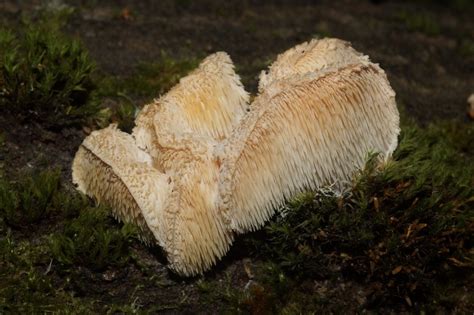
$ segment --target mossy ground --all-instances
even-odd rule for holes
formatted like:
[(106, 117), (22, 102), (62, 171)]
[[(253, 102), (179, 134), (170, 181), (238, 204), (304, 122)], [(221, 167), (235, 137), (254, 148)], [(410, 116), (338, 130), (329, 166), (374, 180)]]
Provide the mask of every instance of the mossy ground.
[(4, 27), (0, 32), (0, 58), (1, 62), (0, 81), (2, 88), (0, 95), (0, 106), (2, 111), (16, 116), (25, 121), (31, 120), (39, 122), (48, 127), (54, 127), (83, 122), (83, 118), (94, 114), (98, 109), (97, 100), (92, 98), (91, 91), (95, 88), (90, 76), (96, 67), (79, 41), (71, 40), (60, 31), (64, 24), (64, 14), (53, 14), (43, 10), (37, 22), (27, 20), (23, 21), (21, 27), (16, 29)]
[[(383, 4), (359, 2), (350, 15), (343, 5), (322, 3), (317, 7), (300, 0), (280, 11), (276, 5), (226, 2), (223, 6), (207, 0), (200, 4), (189, 1), (164, 1), (158, 9), (151, 4), (116, 7), (112, 3), (70, 2), (40, 7), (25, 4), (21, 11), (34, 33), (36, 26), (52, 28), (55, 32), (40, 38), (43, 44), (50, 47), (51, 55), (42, 55), (37, 46), (39, 37), (32, 37), (31, 55), (24, 55), (30, 50), (21, 48), (21, 58), (1, 60), (11, 90), (23, 81), (39, 87), (32, 92), (19, 89), (16, 98), (9, 93), (0, 106), (0, 180), (0, 313), (247, 313), (266, 314), (383, 312), (470, 313), (474, 310), (473, 243), (474, 221), (474, 126), (464, 116), (464, 104), (472, 78), (472, 24), (461, 11), (473, 9), (469, 2), (424, 1), (421, 13), (407, 2)], [(371, 154), (365, 169), (355, 176), (351, 187), (340, 196), (325, 190), (295, 196), (261, 231), (240, 237), (222, 262), (202, 277), (183, 279), (167, 271), (165, 258), (159, 248), (140, 244), (135, 227), (118, 223), (107, 215), (107, 211), (75, 191), (70, 180), (71, 159), (82, 139), (91, 130), (116, 121), (123, 130), (130, 130), (137, 111), (144, 103), (165, 92), (210, 51), (222, 49), (230, 52), (245, 83), (255, 92), (257, 71), (265, 68), (278, 52), (296, 43), (318, 35), (332, 35), (355, 41), (356, 48), (368, 53), (386, 69), (398, 95), (400, 107), (403, 111), (400, 144), (391, 161), (382, 165)], [(18, 47), (23, 47), (24, 33), (11, 25), (23, 25), (12, 12), (19, 8), (7, 1), (0, 10), (11, 23), (8, 38), (14, 38)], [(70, 57), (38, 75), (38, 64), (30, 61), (39, 56), (47, 63), (61, 55), (63, 49)], [(76, 71), (78, 80), (64, 81), (64, 72)], [(370, 30), (361, 27), (359, 13), (367, 19), (367, 11)], [(52, 94), (50, 88), (55, 79), (65, 83)], [(64, 34), (63, 30), (81, 37), (82, 45), (75, 38)], [(453, 15), (465, 22), (461, 25), (452, 22)], [(80, 89), (85, 97), (75, 97), (75, 89)], [(464, 58), (445, 62), (458, 54)], [(207, 35), (193, 33), (194, 27)], [(48, 23), (40, 22), (46, 13)], [(144, 25), (155, 26), (143, 31)], [(79, 110), (71, 114), (71, 106)]]

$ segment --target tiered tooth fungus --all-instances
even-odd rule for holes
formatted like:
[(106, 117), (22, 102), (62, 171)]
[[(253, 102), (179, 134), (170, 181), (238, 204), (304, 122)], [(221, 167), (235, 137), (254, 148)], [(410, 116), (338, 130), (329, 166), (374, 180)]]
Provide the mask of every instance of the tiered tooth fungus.
[(94, 132), (84, 140), (77, 153), (72, 166), (74, 182), (80, 191), (111, 207), (120, 220), (137, 224), (143, 233), (143, 239), (149, 243), (155, 241), (165, 249), (172, 270), (182, 275), (189, 276), (202, 273), (212, 267), (228, 250), (236, 234), (258, 229), (287, 198), (306, 189), (316, 189), (325, 185), (343, 186), (363, 164), (368, 152), (379, 152), (387, 159), (396, 148), (399, 131), (399, 118), (394, 93), (383, 70), (345, 42), (337, 39), (320, 39), (301, 44), (281, 54), (268, 70), (260, 75), (259, 92), (251, 104), (228, 55), (222, 52), (207, 57), (196, 70), (180, 80), (179, 84), (166, 94), (145, 107), (138, 116), (132, 135), (120, 131), (114, 126)]

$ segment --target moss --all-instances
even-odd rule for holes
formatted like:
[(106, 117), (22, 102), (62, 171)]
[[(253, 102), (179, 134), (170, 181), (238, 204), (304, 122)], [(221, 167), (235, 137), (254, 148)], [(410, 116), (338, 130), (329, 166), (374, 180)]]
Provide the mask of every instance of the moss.
[(57, 275), (58, 266), (55, 261), (51, 259), (46, 237), (41, 238), (34, 243), (26, 240), (19, 241), (9, 233), (4, 236), (0, 234), (0, 313), (35, 313), (81, 314), (112, 313), (117, 312), (131, 314), (137, 312), (139, 306), (132, 304), (116, 304), (111, 302), (107, 303), (85, 296), (79, 297), (71, 288), (71, 283), (77, 280), (66, 274)]
[[(240, 287), (231, 267), (223, 276), (196, 281), (200, 306), (216, 305), (220, 312), (235, 313), (293, 313), (361, 311), (365, 309), (437, 311), (468, 310), (473, 301), (466, 294), (472, 281), (473, 190), (474, 170), (472, 163), (474, 130), (471, 125), (444, 122), (422, 129), (410, 123), (404, 123), (399, 146), (392, 161), (380, 165), (376, 155), (371, 155), (366, 166), (355, 179), (350, 189), (341, 195), (325, 190), (300, 194), (287, 203), (286, 209), (260, 232), (246, 238), (244, 243), (256, 250), (250, 256), (255, 264), (254, 279), (244, 287)], [(154, 310), (139, 304), (147, 289), (164, 287), (151, 278), (157, 269), (152, 266), (138, 278), (125, 272), (125, 277), (117, 285), (130, 282), (132, 288), (138, 284), (147, 287), (137, 289), (136, 297), (119, 304), (113, 297), (87, 293), (89, 285), (98, 286), (97, 293), (107, 289), (112, 284), (97, 282), (107, 270), (131, 270), (138, 265), (135, 258), (131, 259), (130, 246), (134, 241), (135, 228), (125, 225), (118, 225), (108, 218), (106, 209), (92, 208), (86, 197), (68, 191), (59, 185), (48, 199), (47, 208), (58, 214), (42, 222), (52, 231), (50, 236), (38, 234), (27, 237), (9, 226), (0, 229), (0, 312), (45, 312), (53, 310), (64, 312), (109, 312), (130, 313)], [(155, 310), (183, 309), (188, 303), (177, 301), (168, 305), (161, 303)], [(29, 187), (9, 182), (16, 191)], [(175, 286), (174, 281), (167, 285)]]
[(212, 305), (216, 306), (215, 311), (226, 314), (240, 314), (250, 310), (246, 304), (246, 298), (245, 293), (235, 287), (232, 283), (231, 275), (227, 272), (223, 280), (208, 279), (210, 280), (202, 279), (196, 282), (199, 293), (199, 304), (206, 306)]
[(5, 236), (0, 236), (0, 313), (43, 313), (54, 312), (79, 314), (80, 313), (90, 313), (92, 309), (92, 303), (78, 300), (55, 283), (49, 271), (51, 267), (48, 263), (49, 259), (45, 246), (40, 244), (32, 244), (27, 241), (16, 241), (9, 233)]
[[(14, 225), (12, 230), (11, 218), (3, 213), (0, 217), (0, 313), (38, 313), (53, 312), (77, 314), (85, 314), (118, 310), (122, 313), (135, 313), (136, 309), (134, 305), (109, 302), (104, 303), (88, 296), (76, 297), (77, 286), (88, 287), (88, 279), (84, 279), (84, 271), (95, 273), (110, 267), (120, 267), (129, 261), (129, 246), (136, 229), (130, 225), (117, 226), (107, 215), (108, 211), (100, 208), (90, 208), (88, 199), (79, 194), (69, 192), (58, 185), (58, 172), (46, 171), (32, 178), (26, 177), (27, 186), (15, 185), (14, 192), (20, 196), (32, 195), (33, 202), (17, 202), (21, 205), (27, 204), (31, 206), (29, 212), (14, 215), (15, 222), (20, 224), (21, 232)], [(33, 210), (33, 205), (37, 205), (39, 209), (45, 209), (45, 203), (48, 215), (54, 213), (47, 221), (44, 212)], [(46, 226), (46, 231), (55, 230), (51, 235), (37, 232), (39, 226)], [(26, 222), (30, 228), (25, 230)], [(3, 220), (7, 222), (6, 226), (2, 224)]]
[(119, 228), (111, 224), (107, 216), (109, 211), (99, 208), (88, 208), (82, 210), (77, 218), (68, 221), (60, 232), (53, 234), (50, 238), (50, 250), (53, 258), (65, 266), (72, 267), (83, 266), (93, 270), (101, 271), (110, 266), (121, 266), (129, 260), (130, 256), (128, 248), (132, 238), (137, 232), (134, 226), (126, 224)]
[(0, 29), (0, 82), (3, 86), (0, 92), (0, 110), (13, 113), (23, 119), (39, 121), (46, 127), (53, 128), (84, 122), (94, 122), (102, 128), (112, 122), (118, 123), (121, 129), (130, 131), (141, 105), (165, 93), (185, 75), (199, 64), (196, 58), (175, 58), (164, 52), (156, 62), (139, 64), (134, 74), (126, 77), (120, 77), (97, 74), (93, 63), (84, 47), (77, 41), (66, 36), (60, 31), (72, 11), (67, 8), (58, 12), (43, 11), (35, 22), (25, 21), (21, 28), (17, 30), (5, 28)]
[(46, 170), (36, 174), (28, 174), (19, 177), (18, 183), (0, 178), (0, 215), (7, 224), (12, 227), (22, 229), (29, 228), (32, 224), (36, 224), (53, 210), (53, 199), (59, 187), (59, 182), (60, 174), (58, 170)]
[(0, 176), (0, 313), (38, 313), (48, 312), (71, 313), (89, 313), (127, 307), (120, 304), (111, 303), (101, 304), (88, 297), (77, 298), (74, 286), (85, 281), (77, 275), (81, 267), (95, 272), (111, 266), (123, 266), (129, 259), (128, 247), (136, 228), (128, 225), (118, 226), (107, 216), (108, 211), (100, 208), (91, 208), (89, 200), (84, 196), (66, 189), (60, 182), (60, 173), (58, 169), (19, 175), (17, 181)]
[(0, 94), (0, 110), (10, 112), (20, 116), (25, 119), (33, 119), (43, 121), (45, 125), (58, 126), (79, 122), (97, 111), (97, 103), (91, 98), (94, 87), (91, 76), (95, 67), (88, 54), (78, 41), (70, 39), (60, 32), (61, 20), (48, 15), (36, 22), (27, 22), (19, 29), (0, 29), (0, 80), (2, 87)]

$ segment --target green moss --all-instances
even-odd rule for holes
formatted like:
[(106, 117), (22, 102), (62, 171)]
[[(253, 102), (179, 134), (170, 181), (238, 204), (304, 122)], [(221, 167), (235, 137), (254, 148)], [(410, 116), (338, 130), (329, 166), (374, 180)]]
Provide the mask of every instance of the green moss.
[(2, 87), (0, 94), (0, 110), (12, 113), (24, 119), (35, 119), (50, 128), (92, 120), (102, 128), (112, 122), (118, 123), (121, 129), (130, 131), (141, 105), (165, 93), (185, 75), (198, 65), (198, 60), (193, 58), (175, 58), (163, 52), (156, 62), (139, 64), (134, 74), (126, 77), (95, 75), (95, 65), (90, 59), (87, 52), (79, 42), (69, 38), (61, 33), (60, 29), (66, 23), (70, 10), (66, 9), (55, 13), (42, 13), (36, 22), (26, 21), (18, 31), (6, 28), (0, 29), (0, 83)]
[(86, 313), (90, 313), (92, 309), (92, 303), (85, 301), (80, 301), (64, 290), (61, 284), (59, 287), (51, 275), (48, 255), (46, 247), (40, 243), (32, 244), (27, 241), (16, 241), (9, 233), (5, 236), (0, 236), (0, 313), (70, 313), (75, 314)]
[(214, 311), (225, 314), (240, 314), (249, 309), (245, 304), (246, 298), (245, 293), (237, 289), (232, 283), (231, 275), (227, 272), (223, 280), (208, 279), (210, 280), (202, 279), (196, 282), (199, 293), (199, 303), (206, 306), (213, 305), (215, 306)]
[(112, 224), (107, 216), (109, 212), (104, 209), (98, 208), (89, 208), (81, 210), (78, 217), (68, 221), (60, 232), (53, 234), (50, 238), (50, 251), (55, 260), (66, 266), (83, 266), (95, 270), (103, 270), (109, 266), (120, 266), (126, 263), (130, 257), (129, 252), (129, 245), (133, 236), (136, 235), (136, 228), (128, 223), (119, 228)]
[(7, 111), (19, 115), (24, 118), (39, 120), (54, 126), (75, 123), (97, 111), (96, 102), (92, 101), (91, 93), (94, 89), (91, 75), (95, 67), (88, 54), (78, 41), (70, 39), (60, 32), (61, 18), (55, 18), (50, 14), (35, 23), (27, 22), (19, 29), (0, 29), (0, 81), (2, 88), (0, 95), (0, 110)]
[[(50, 235), (44, 234), (19, 233), (9, 228), (0, 228), (0, 313), (50, 313), (83, 314), (111, 312), (136, 313), (138, 306), (133, 304), (126, 304), (100, 301), (89, 295), (78, 297), (76, 287), (89, 287), (88, 278), (84, 279), (84, 270), (94, 273), (113, 266), (118, 267), (129, 261), (128, 246), (136, 230), (127, 224), (119, 228), (108, 218), (104, 209), (89, 208), (89, 202), (84, 196), (59, 189), (55, 191), (48, 206), (56, 211), (56, 221), (51, 228), (57, 231)], [(41, 223), (51, 225), (52, 222)]]
[[(376, 155), (371, 155), (366, 166), (354, 180), (350, 189), (339, 196), (328, 190), (300, 194), (288, 202), (284, 214), (276, 217), (260, 232), (247, 237), (244, 243), (256, 250), (250, 256), (255, 266), (253, 272), (255, 278), (245, 288), (235, 285), (240, 282), (231, 267), (224, 276), (196, 282), (200, 306), (215, 305), (221, 313), (279, 313), (286, 314), (320, 312), (340, 313), (349, 310), (379, 309), (408, 310), (410, 303), (416, 310), (430, 312), (438, 311), (465, 310), (472, 306), (472, 299), (463, 297), (473, 279), (472, 270), (474, 168), (472, 164), (474, 129), (472, 125), (444, 122), (423, 129), (411, 124), (403, 124), (400, 144), (391, 161), (380, 166)], [(139, 298), (143, 298), (143, 288), (138, 289), (136, 296), (119, 305), (110, 298), (84, 293), (92, 283), (104, 291), (111, 283), (96, 283), (104, 271), (139, 266), (130, 251), (130, 245), (135, 239), (135, 229), (127, 225), (118, 225), (108, 217), (105, 209), (91, 207), (87, 198), (51, 184), (51, 174), (40, 179), (25, 178), (25, 184), (8, 182), (4, 191), (26, 191), (40, 201), (19, 203), (45, 205), (39, 200), (48, 200), (46, 208), (59, 214), (41, 222), (52, 227), (52, 235), (34, 235), (30, 238), (7, 225), (0, 228), (0, 312), (41, 312), (56, 311), (77, 313), (106, 312), (133, 313), (143, 311)], [(141, 277), (140, 283), (129, 286), (162, 287), (156, 280), (148, 280), (157, 269), (150, 267)], [(179, 309), (186, 306), (186, 302), (177, 301), (173, 304), (156, 306), (156, 310)], [(44, 187), (45, 193), (33, 193), (40, 187)], [(136, 273), (126, 281), (137, 281)], [(360, 302), (352, 295), (360, 291)]]
[[(89, 208), (90, 201), (84, 196), (68, 191), (60, 185), (60, 174), (58, 170), (46, 170), (36, 174), (22, 176), (20, 181), (16, 182), (1, 178), (0, 191), (0, 313), (42, 313), (53, 312), (77, 314), (86, 314), (127, 307), (112, 303), (102, 304), (88, 297), (75, 297), (74, 284), (85, 281), (75, 273), (77, 267), (89, 268), (93, 271), (100, 270), (110, 266), (121, 266), (128, 261), (128, 245), (136, 230), (131, 226), (116, 227), (107, 217), (105, 209)], [(45, 226), (56, 231), (50, 235), (34, 232)]]
[(9, 226), (16, 228), (25, 229), (32, 225), (37, 223), (46, 216), (53, 210), (53, 198), (59, 187), (60, 174), (58, 170), (46, 170), (36, 174), (28, 174), (20, 177), (19, 182), (14, 182), (0, 178), (0, 215)]

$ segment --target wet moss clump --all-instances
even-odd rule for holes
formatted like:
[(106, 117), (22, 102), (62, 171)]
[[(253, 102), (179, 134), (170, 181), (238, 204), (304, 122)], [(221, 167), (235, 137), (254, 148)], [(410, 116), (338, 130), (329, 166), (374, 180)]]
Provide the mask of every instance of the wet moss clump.
[(74, 267), (83, 266), (95, 271), (101, 271), (110, 266), (122, 266), (129, 260), (129, 245), (137, 231), (136, 227), (129, 224), (125, 224), (120, 227), (114, 226), (108, 217), (110, 211), (100, 208), (87, 208), (81, 210), (79, 216), (67, 222), (61, 231), (52, 235), (50, 239), (49, 247), (52, 255), (56, 261), (67, 267)]
[(44, 218), (54, 210), (53, 202), (59, 187), (60, 173), (57, 169), (55, 170), (45, 170), (36, 174), (25, 174), (21, 176), (15, 181), (4, 178), (0, 178), (0, 216), (8, 226), (18, 229), (26, 229), (30, 228), (32, 224), (37, 224)]
[(27, 241), (16, 240), (13, 235), (9, 234), (0, 236), (0, 313), (21, 313), (25, 314), (42, 313), (64, 313), (71, 314), (90, 313), (93, 309), (93, 303), (90, 301), (77, 299), (70, 293), (65, 290), (63, 284), (58, 284), (55, 278), (51, 276), (51, 267), (52, 262), (48, 257), (47, 249), (43, 243), (39, 243), (33, 244)]
[[(341, 279), (348, 283), (355, 283), (364, 289), (357, 303), (361, 309), (391, 308), (398, 310), (414, 309), (430, 311), (437, 309), (451, 310), (461, 296), (453, 294), (447, 299), (446, 286), (456, 287), (460, 290), (473, 281), (474, 259), (474, 167), (473, 161), (474, 125), (455, 122), (449, 123), (443, 122), (423, 129), (412, 124), (403, 126), (399, 146), (392, 159), (386, 163), (380, 163), (376, 155), (371, 155), (366, 166), (355, 178), (350, 189), (340, 194), (325, 190), (314, 193), (303, 194), (288, 203), (287, 208), (258, 234), (249, 240), (267, 267), (262, 269), (260, 280), (264, 284), (266, 295), (271, 297), (275, 310), (289, 308), (302, 312), (317, 309), (338, 311), (337, 299), (328, 300), (330, 289), (321, 290), (314, 284), (330, 280), (337, 283)], [(464, 302), (472, 307), (474, 302), (472, 296)]]
[[(128, 304), (108, 302), (98, 305), (97, 298), (77, 294), (89, 286), (90, 279), (83, 274), (93, 277), (109, 268), (120, 268), (129, 262), (131, 255), (129, 249), (131, 243), (135, 241), (136, 229), (130, 225), (117, 225), (107, 214), (111, 211), (98, 207), (91, 207), (88, 199), (81, 195), (67, 191), (56, 179), (58, 172), (52, 173), (47, 171), (30, 180), (36, 183), (40, 182), (49, 187), (48, 181), (54, 173), (54, 190), (43, 189), (52, 193), (46, 198), (34, 196), (38, 208), (45, 209), (40, 201), (47, 200), (47, 213), (30, 210), (24, 214), (20, 207), (16, 210), (20, 213), (13, 216), (19, 226), (11, 224), (10, 212), (0, 211), (0, 313), (41, 313), (48, 312), (88, 314), (97, 312), (102, 313), (112, 309), (127, 309)], [(24, 195), (40, 188), (37, 184), (20, 191), (21, 186), (17, 186), (14, 191)]]
[(24, 22), (21, 28), (17, 29), (0, 28), (0, 83), (2, 87), (0, 91), (0, 110), (16, 115), (22, 119), (39, 121), (52, 128), (77, 123), (97, 112), (98, 108), (92, 93), (95, 87), (92, 77), (95, 67), (87, 52), (79, 42), (66, 36), (60, 31), (61, 25), (61, 19), (48, 15), (36, 22)]

